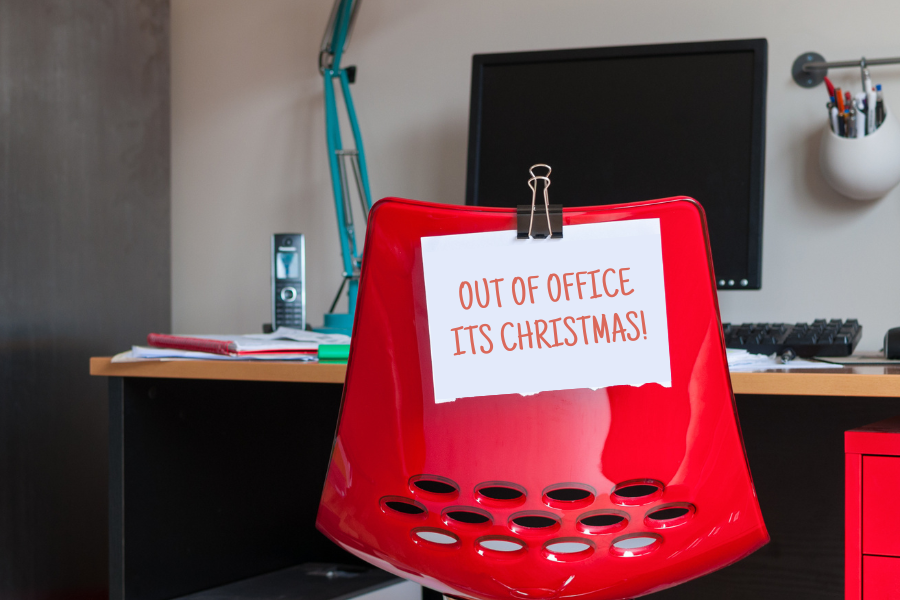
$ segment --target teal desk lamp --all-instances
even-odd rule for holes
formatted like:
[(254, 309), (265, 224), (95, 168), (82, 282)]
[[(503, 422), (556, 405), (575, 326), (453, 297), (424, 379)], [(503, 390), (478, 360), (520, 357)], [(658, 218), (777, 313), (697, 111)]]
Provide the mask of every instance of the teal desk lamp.
[[(356, 66), (341, 67), (341, 61), (361, 0), (336, 0), (322, 42), (319, 55), (319, 69), (323, 76), (326, 120), (326, 133), (331, 177), (343, 264), (343, 279), (329, 311), (324, 316), (324, 326), (317, 331), (350, 334), (353, 324), (362, 256), (357, 244), (348, 178), (348, 170), (353, 172), (359, 200), (362, 206), (363, 215), (367, 216), (372, 204), (362, 140), (349, 86), (355, 81)], [(355, 149), (345, 149), (342, 143), (335, 87), (335, 80), (339, 81), (346, 112), (354, 140)], [(346, 286), (348, 304), (346, 313), (333, 312)]]

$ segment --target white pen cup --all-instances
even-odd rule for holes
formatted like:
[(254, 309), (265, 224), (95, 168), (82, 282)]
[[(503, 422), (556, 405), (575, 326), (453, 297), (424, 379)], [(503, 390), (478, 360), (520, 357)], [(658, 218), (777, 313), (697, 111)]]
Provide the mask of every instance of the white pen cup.
[(819, 157), (821, 171), (829, 184), (842, 195), (855, 200), (872, 200), (883, 197), (900, 182), (900, 122), (894, 116), (892, 112), (885, 107), (886, 113), (884, 121), (876, 131), (864, 137), (854, 138), (839, 137), (827, 124), (821, 140)]

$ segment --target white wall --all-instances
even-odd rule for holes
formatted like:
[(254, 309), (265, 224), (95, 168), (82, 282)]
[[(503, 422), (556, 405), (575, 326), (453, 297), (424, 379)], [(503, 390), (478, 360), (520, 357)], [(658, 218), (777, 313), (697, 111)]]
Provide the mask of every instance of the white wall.
[[(890, 0), (847, 2), (764, 0), (740, 3), (709, 0), (552, 1), (524, 0), (364, 0), (345, 62), (360, 67), (353, 93), (363, 131), (374, 198), (396, 196), (461, 204), (464, 194), (471, 54), (487, 52), (762, 37), (769, 39), (769, 65), (763, 277), (763, 290), (720, 293), (723, 319), (734, 321), (789, 321), (857, 316), (866, 328), (862, 349), (878, 349), (885, 329), (900, 324), (900, 268), (897, 264), (900, 187), (877, 202), (860, 203), (844, 199), (828, 188), (817, 169), (817, 141), (825, 122), (825, 89), (805, 90), (792, 82), (789, 67), (799, 53), (814, 50), (832, 60), (899, 55), (900, 3)], [(318, 48), (331, 6), (331, 0), (172, 0), (173, 320), (177, 332), (254, 332), (268, 319), (268, 242), (273, 231), (298, 231), (308, 234), (308, 305), (312, 323), (319, 323), (340, 281), (341, 266), (325, 148), (322, 85), (316, 66)], [(889, 104), (900, 108), (900, 66), (874, 68), (875, 80), (884, 83)], [(833, 71), (836, 84), (858, 86), (858, 70)]]

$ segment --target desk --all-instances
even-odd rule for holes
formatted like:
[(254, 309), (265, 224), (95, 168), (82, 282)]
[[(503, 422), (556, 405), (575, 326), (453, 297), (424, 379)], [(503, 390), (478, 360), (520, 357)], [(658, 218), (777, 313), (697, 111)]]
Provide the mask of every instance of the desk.
[[(346, 364), (295, 363), (285, 362), (199, 361), (133, 362), (112, 364), (109, 357), (93, 357), (90, 364), (90, 375), (114, 377), (144, 377), (213, 380), (330, 383), (343, 384), (346, 372)], [(900, 397), (900, 366), (856, 366), (842, 368), (732, 373), (731, 378), (735, 394), (812, 396)]]
[[(315, 513), (331, 446), (346, 366), (338, 364), (208, 361), (111, 363), (109, 358), (91, 358), (91, 375), (110, 377), (110, 522), (111, 600), (163, 600), (301, 562), (316, 561), (357, 562), (314, 530)], [(721, 571), (653, 596), (659, 600), (710, 598), (750, 599), (843, 598), (843, 431), (900, 414), (900, 367), (854, 367), (819, 370), (734, 373), (732, 377), (748, 458), (772, 542), (748, 558)]]

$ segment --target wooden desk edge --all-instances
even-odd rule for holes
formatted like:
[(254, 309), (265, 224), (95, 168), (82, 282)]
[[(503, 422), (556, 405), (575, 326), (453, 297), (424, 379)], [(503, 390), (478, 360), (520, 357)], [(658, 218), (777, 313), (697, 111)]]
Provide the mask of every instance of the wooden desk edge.
[(294, 382), (343, 384), (346, 372), (346, 364), (300, 363), (301, 362), (196, 360), (150, 361), (112, 363), (110, 357), (91, 357), (90, 362), (90, 374), (94, 376), (197, 379)]
[(783, 371), (785, 372), (743, 372), (731, 373), (732, 386), (735, 394), (762, 395), (818, 396), (866, 397), (900, 397), (900, 374), (877, 374), (827, 371), (809, 372)]
[[(110, 357), (91, 357), (90, 362), (90, 374), (96, 376), (129, 377), (145, 377), (228, 380), (298, 382), (343, 384), (346, 373), (346, 364), (246, 361), (150, 361), (119, 363), (113, 364)], [(763, 395), (872, 397), (900, 397), (900, 373), (876, 374), (839, 372), (833, 371), (799, 372), (740, 372), (731, 374), (734, 394)]]

